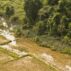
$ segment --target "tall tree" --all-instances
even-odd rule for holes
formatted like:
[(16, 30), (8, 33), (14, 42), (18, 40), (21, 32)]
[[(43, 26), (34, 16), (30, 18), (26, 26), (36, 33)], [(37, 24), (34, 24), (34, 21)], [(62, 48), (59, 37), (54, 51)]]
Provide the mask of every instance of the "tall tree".
[(42, 5), (40, 1), (41, 0), (25, 0), (25, 2), (24, 8), (26, 15), (26, 19), (29, 24), (29, 26), (33, 25), (35, 22), (37, 18), (39, 9), (40, 9)]
[(8, 18), (12, 16), (14, 13), (15, 12), (13, 7), (11, 6), (12, 7), (7, 6), (6, 8), (6, 12), (5, 13), (6, 17), (8, 17)]

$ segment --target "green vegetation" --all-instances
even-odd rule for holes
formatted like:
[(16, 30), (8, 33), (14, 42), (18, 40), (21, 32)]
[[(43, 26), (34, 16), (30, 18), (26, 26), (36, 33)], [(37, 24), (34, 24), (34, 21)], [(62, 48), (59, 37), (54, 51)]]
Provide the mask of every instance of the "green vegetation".
[(35, 40), (35, 41), (41, 45), (45, 46), (49, 47), (48, 46), (54, 50), (57, 50), (61, 52), (71, 54), (71, 0), (0, 0), (0, 16), (4, 17), (9, 24), (10, 26), (10, 22), (13, 26), (15, 25), (14, 31), (17, 36), (23, 36), (30, 37)]

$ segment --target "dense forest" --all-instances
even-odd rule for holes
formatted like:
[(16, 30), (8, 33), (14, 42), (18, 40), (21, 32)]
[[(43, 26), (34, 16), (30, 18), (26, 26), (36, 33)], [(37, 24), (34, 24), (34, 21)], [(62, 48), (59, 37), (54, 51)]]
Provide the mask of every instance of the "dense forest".
[[(46, 47), (44, 46), (49, 47), (53, 50), (56, 50), (64, 53), (71, 54), (71, 0), (0, 0), (0, 17), (4, 17), (6, 20), (9, 26), (8, 27), (8, 28), (13, 27), (13, 30), (10, 30), (16, 33), (15, 34), (17, 37), (22, 36), (31, 38), (31, 39), (40, 45)], [(1, 28), (1, 24), (0, 22), (0, 26)]]

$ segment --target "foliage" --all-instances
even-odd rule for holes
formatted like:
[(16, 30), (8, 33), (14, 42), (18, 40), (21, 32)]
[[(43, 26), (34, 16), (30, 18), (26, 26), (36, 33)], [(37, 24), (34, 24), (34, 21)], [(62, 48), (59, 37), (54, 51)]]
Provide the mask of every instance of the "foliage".
[(36, 20), (38, 15), (37, 14), (42, 5), (40, 1), (41, 0), (25, 0), (24, 9), (25, 10), (27, 23), (29, 23), (29, 27), (30, 26), (34, 24)]
[(13, 19), (15, 15), (16, 18), (17, 16), (19, 20), (22, 21), (23, 21), (25, 15), (24, 11), (23, 7), (24, 9), (23, 4), (24, 4), (23, 0), (0, 0), (0, 16), (4, 17), (8, 22), (11, 21), (12, 17)]
[[(30, 34), (30, 36), (35, 38), (36, 41), (38, 36), (39, 37), (41, 37), (42, 40), (43, 37), (40, 36), (43, 36), (43, 35), (47, 36), (47, 37), (43, 38), (45, 39), (41, 41), (43, 42), (39, 42), (45, 45), (46, 47), (47, 45), (48, 44), (44, 41), (47, 40), (47, 42), (49, 41), (50, 43), (48, 45), (50, 44), (50, 47), (52, 43), (51, 41), (53, 41), (54, 39), (48, 40), (47, 38), (48, 36), (52, 37), (57, 38), (59, 39), (58, 44), (61, 44), (59, 45), (56, 44), (57, 41), (55, 40), (55, 42), (54, 44), (53, 42), (54, 47), (53, 45), (53, 49), (57, 50), (61, 50), (65, 49), (65, 52), (68, 52), (68, 48), (71, 49), (70, 47), (71, 43), (70, 44), (71, 40), (71, 0), (0, 0), (0, 16), (2, 16), (6, 18), (6, 20), (14, 25), (17, 24), (15, 25), (22, 24), (18, 26), (20, 27), (16, 27), (15, 30), (17, 35), (17, 32), (20, 36), (20, 34), (23, 35), (29, 36)], [(62, 44), (64, 44), (63, 46), (59, 46)], [(68, 45), (67, 46), (67, 47), (64, 46)], [(8, 17), (10, 18), (7, 18)], [(58, 46), (55, 46), (56, 45)], [(63, 48), (60, 48), (61, 47)]]
[(5, 15), (10, 18), (10, 15), (11, 17), (14, 13), (14, 8), (12, 7), (6, 7), (6, 10)]

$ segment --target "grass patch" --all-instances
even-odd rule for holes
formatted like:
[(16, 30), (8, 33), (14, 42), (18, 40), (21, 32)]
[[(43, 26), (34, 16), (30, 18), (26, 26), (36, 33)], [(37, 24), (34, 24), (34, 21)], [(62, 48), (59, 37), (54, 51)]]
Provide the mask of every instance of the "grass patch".
[(67, 44), (63, 41), (58, 38), (48, 36), (44, 35), (42, 36), (37, 36), (37, 39), (36, 40), (32, 39), (34, 41), (39, 45), (47, 48), (51, 48), (52, 50), (61, 52), (67, 54), (71, 55), (71, 45)]

